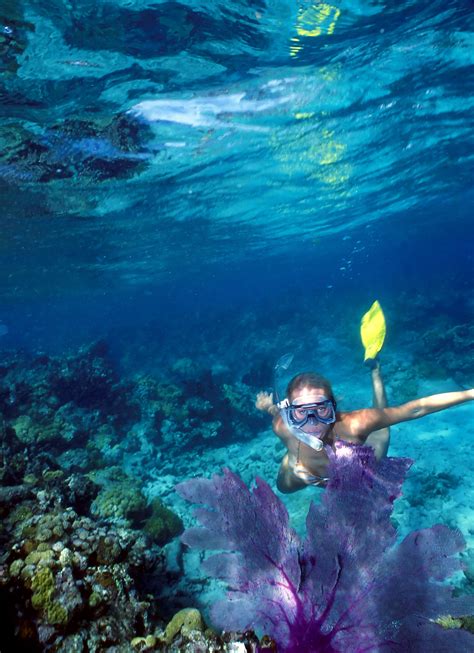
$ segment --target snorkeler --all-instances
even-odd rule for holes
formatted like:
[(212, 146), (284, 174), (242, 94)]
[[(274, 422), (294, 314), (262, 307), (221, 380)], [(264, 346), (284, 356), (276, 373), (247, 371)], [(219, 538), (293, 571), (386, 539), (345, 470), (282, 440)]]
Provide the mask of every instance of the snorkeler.
[[(378, 460), (386, 456), (389, 444), (389, 427), (402, 422), (416, 419), (474, 399), (474, 389), (438, 394), (416, 399), (395, 407), (388, 407), (379, 363), (376, 357), (381, 348), (385, 334), (385, 323), (379, 303), (375, 302), (362, 321), (361, 334), (366, 353), (365, 359), (371, 368), (374, 407), (346, 412), (337, 411), (335, 398), (329, 381), (318, 374), (307, 372), (296, 375), (288, 385), (285, 399), (274, 404), (273, 393), (263, 392), (258, 393), (255, 406), (260, 410), (265, 411), (273, 416), (273, 430), (288, 449), (280, 465), (277, 480), (277, 488), (284, 493), (295, 492), (309, 485), (323, 487), (327, 483), (328, 452), (338, 439), (358, 445), (372, 445)], [(285, 360), (281, 366), (285, 369)]]

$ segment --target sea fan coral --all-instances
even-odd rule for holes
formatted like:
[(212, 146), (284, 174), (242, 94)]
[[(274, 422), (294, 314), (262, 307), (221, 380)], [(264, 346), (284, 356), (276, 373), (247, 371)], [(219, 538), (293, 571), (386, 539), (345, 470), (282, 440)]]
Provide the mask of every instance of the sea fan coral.
[(400, 495), (402, 483), (411, 460), (390, 458), (377, 463), (371, 449), (338, 444), (330, 462), (330, 480), (320, 505), (312, 504), (307, 515), (307, 536), (302, 542), (290, 525), (287, 509), (265, 481), (257, 479), (255, 488), (250, 490), (237, 475), (226, 469), (223, 475), (189, 480), (177, 486), (179, 494), (191, 502), (205, 505), (194, 512), (201, 526), (187, 529), (181, 539), (191, 547), (221, 551), (205, 559), (203, 567), (207, 574), (225, 581), (229, 587), (228, 597), (212, 606), (214, 625), (227, 630), (256, 629), (273, 636), (281, 653), (359, 653), (397, 651), (416, 653), (454, 650), (458, 653), (474, 651), (474, 636), (463, 630), (445, 630), (433, 621), (443, 614), (458, 616), (473, 613), (473, 597), (453, 597), (451, 587), (444, 581), (461, 568), (457, 553), (465, 547), (461, 533), (441, 525), (410, 533), (400, 544), (390, 519), (394, 500)]

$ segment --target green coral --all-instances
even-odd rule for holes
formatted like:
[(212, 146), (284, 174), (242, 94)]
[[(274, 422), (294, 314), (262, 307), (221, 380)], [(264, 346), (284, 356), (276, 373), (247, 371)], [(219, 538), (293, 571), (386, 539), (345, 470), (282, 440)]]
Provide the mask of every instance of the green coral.
[(36, 429), (33, 421), (31, 417), (27, 415), (21, 415), (15, 420), (14, 420), (12, 425), (15, 431), (16, 436), (21, 443), (26, 444), (30, 444), (34, 442), (36, 438)]
[(184, 420), (188, 415), (188, 411), (184, 403), (184, 395), (183, 390), (174, 384), (168, 383), (157, 383), (156, 390), (159, 398), (156, 403), (160, 413), (162, 414), (164, 419), (168, 419), (172, 418), (178, 422)]
[(67, 610), (54, 598), (55, 586), (54, 577), (52, 572), (49, 568), (43, 567), (38, 569), (32, 577), (31, 581), (32, 597), (31, 601), (33, 608), (37, 610), (48, 623), (52, 625), (65, 625), (68, 621), (69, 616)]
[(32, 517), (33, 513), (32, 509), (27, 504), (21, 504), (17, 507), (10, 513), (9, 518), (10, 522), (13, 524), (21, 523), (26, 521)]
[(436, 623), (437, 623), (446, 629), (456, 629), (460, 628), (462, 624), (460, 619), (454, 618), (450, 615), (446, 615), (440, 617), (436, 619)]
[(98, 606), (103, 600), (101, 595), (97, 592), (92, 592), (88, 600), (88, 603), (91, 608), (94, 608)]
[(29, 415), (21, 415), (13, 421), (12, 425), (15, 431), (17, 439), (24, 444), (29, 444), (43, 442), (49, 442), (55, 440), (60, 440), (62, 437), (62, 425), (54, 422), (50, 422), (43, 420), (39, 422), (34, 421)]
[(54, 580), (54, 576), (49, 568), (44, 567), (39, 569), (33, 576), (31, 580), (31, 588), (33, 593), (32, 598), (32, 604), (35, 609), (43, 609), (50, 600), (55, 588)]
[(151, 538), (155, 542), (159, 545), (163, 546), (174, 538), (183, 532), (183, 524), (180, 518), (163, 504), (160, 499), (156, 498), (151, 502), (152, 515), (144, 522), (143, 529)]
[(146, 510), (146, 500), (142, 493), (138, 484), (130, 479), (119, 482), (114, 482), (102, 489), (92, 504), (92, 513), (103, 518), (115, 518), (124, 519), (128, 521), (133, 521), (141, 517)]
[(145, 637), (136, 637), (132, 639), (131, 644), (132, 648), (141, 651), (151, 650), (155, 650), (157, 639), (154, 635), (148, 635)]
[(25, 565), (36, 565), (40, 563), (46, 565), (52, 562), (54, 555), (51, 549), (44, 551), (38, 549), (29, 553), (25, 559)]
[(474, 634), (474, 616), (464, 616), (456, 618), (449, 615), (439, 617), (436, 621), (437, 623), (446, 629), (457, 629), (461, 628), (470, 632)]
[(61, 480), (64, 476), (64, 472), (61, 470), (48, 470), (43, 473), (43, 480), (47, 483), (53, 483), (58, 480)]
[(254, 406), (254, 397), (250, 387), (242, 383), (237, 383), (232, 385), (228, 384), (222, 384), (222, 393), (224, 398), (226, 399), (233, 411), (235, 411), (241, 414), (248, 415), (252, 410)]
[(95, 455), (97, 455), (97, 451), (104, 451), (109, 450), (113, 445), (115, 434), (113, 429), (109, 424), (105, 424), (98, 427), (87, 441), (86, 448), (94, 451)]
[(205, 625), (199, 610), (192, 608), (185, 608), (176, 613), (166, 627), (165, 632), (165, 639), (167, 644), (171, 644), (171, 643), (178, 633), (185, 635), (192, 631), (198, 631), (203, 632)]
[(460, 618), (462, 628), (469, 631), (470, 633), (474, 634), (474, 615), (470, 615), (472, 616), (464, 616)]
[(59, 625), (63, 625), (67, 624), (69, 615), (66, 609), (57, 601), (53, 601), (48, 607), (46, 613), (46, 617), (47, 621), (51, 624)]
[(13, 561), (10, 565), (9, 570), (11, 577), (15, 577), (19, 576), (25, 564), (25, 563), (22, 559), (18, 559)]

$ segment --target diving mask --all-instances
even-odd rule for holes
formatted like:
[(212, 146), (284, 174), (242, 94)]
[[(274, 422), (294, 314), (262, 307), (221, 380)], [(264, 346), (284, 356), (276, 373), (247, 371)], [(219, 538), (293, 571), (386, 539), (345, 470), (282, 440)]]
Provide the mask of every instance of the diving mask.
[(308, 423), (314, 423), (331, 424), (336, 421), (335, 408), (333, 401), (330, 399), (323, 399), (325, 400), (312, 403), (302, 404), (297, 404), (293, 403), (288, 405), (285, 409), (288, 417), (288, 421), (293, 425), (299, 428), (303, 427)]
[(308, 403), (290, 403), (287, 398), (279, 404), (280, 412), (281, 416), (289, 431), (298, 439), (317, 451), (321, 450), (324, 446), (323, 441), (329, 429), (328, 427), (336, 421), (335, 405), (334, 401), (321, 395), (316, 402)]

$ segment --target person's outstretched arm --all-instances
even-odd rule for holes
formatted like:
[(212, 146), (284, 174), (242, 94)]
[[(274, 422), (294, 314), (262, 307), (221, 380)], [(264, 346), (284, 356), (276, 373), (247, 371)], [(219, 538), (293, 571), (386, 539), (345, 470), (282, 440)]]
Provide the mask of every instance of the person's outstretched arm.
[(351, 418), (351, 425), (356, 433), (367, 435), (373, 431), (402, 422), (417, 419), (422, 417), (469, 401), (474, 400), (474, 388), (467, 390), (437, 394), (413, 400), (396, 407), (389, 407), (381, 409), (366, 409), (350, 414)]

